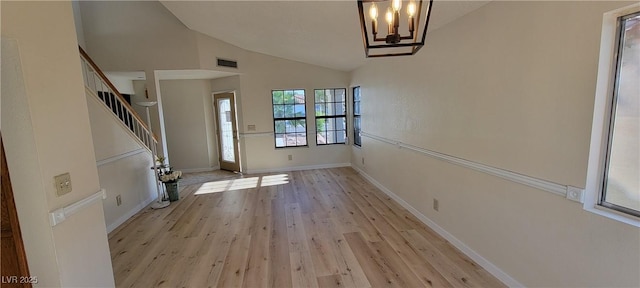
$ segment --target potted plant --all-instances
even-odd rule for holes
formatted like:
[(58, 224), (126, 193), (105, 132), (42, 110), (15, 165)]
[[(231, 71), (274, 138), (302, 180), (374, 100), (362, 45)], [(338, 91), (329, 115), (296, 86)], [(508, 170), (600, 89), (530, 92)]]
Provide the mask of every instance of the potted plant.
[(158, 168), (158, 177), (165, 187), (169, 198), (169, 201), (173, 202), (179, 200), (178, 183), (182, 176), (182, 171), (174, 171), (172, 167), (168, 165), (164, 164), (164, 157), (158, 156), (157, 162), (159, 163)]

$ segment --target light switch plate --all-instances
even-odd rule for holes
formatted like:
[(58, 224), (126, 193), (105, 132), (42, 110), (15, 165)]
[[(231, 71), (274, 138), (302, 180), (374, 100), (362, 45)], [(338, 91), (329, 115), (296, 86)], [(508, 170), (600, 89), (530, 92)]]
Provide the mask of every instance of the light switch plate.
[(66, 173), (55, 176), (54, 178), (56, 190), (58, 196), (61, 196), (68, 193), (72, 191), (72, 185), (70, 175), (70, 173)]
[(566, 197), (567, 199), (581, 203), (583, 203), (583, 199), (584, 191), (583, 189), (571, 186), (567, 186), (567, 193)]

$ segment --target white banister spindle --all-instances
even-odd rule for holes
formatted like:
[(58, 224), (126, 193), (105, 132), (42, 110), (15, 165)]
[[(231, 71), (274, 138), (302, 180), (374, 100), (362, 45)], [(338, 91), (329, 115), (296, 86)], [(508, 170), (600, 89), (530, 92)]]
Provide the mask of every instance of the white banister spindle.
[(84, 83), (87, 83), (87, 72), (86, 63), (82, 62), (81, 65), (83, 73), (83, 79)]
[(98, 91), (98, 77), (96, 75), (94, 70), (92, 68), (91, 75), (93, 79), (93, 90), (96, 94)]
[(91, 89), (90, 84), (89, 86), (90, 80), (90, 71), (88, 65), (85, 61), (81, 61), (85, 71), (85, 79), (84, 77), (85, 82), (85, 86), (90, 89)]
[(96, 81), (94, 74), (91, 68), (90, 68), (87, 63), (88, 71), (88, 86), (92, 92), (96, 93), (96, 85), (95, 81)]

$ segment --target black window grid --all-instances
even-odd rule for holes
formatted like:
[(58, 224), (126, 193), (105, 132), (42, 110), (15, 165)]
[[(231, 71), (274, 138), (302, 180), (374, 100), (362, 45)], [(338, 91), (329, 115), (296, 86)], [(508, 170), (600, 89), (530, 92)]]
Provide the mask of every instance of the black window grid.
[(352, 143), (356, 146), (361, 147), (361, 134), (360, 136), (361, 128), (361, 113), (360, 100), (361, 102), (360, 87), (358, 86), (353, 88), (353, 128), (354, 126), (353, 136), (354, 142)]
[[(346, 110), (346, 99), (347, 97), (345, 88), (331, 88), (327, 89), (318, 89), (314, 90), (314, 103), (316, 118), (315, 122), (316, 126), (316, 145), (321, 146), (325, 145), (346, 144), (347, 139)], [(336, 98), (337, 93), (335, 92), (341, 93), (341, 100)], [(325, 143), (321, 143), (319, 135), (325, 139)], [(327, 97), (326, 91), (331, 91), (331, 97)], [(321, 131), (317, 128), (323, 126), (324, 126)], [(321, 97), (318, 92), (323, 92)], [(318, 115), (319, 110), (323, 115)], [(342, 127), (337, 126), (342, 123)], [(333, 109), (326, 109), (331, 107)], [(317, 101), (321, 99), (323, 101)]]
[[(275, 148), (302, 147), (308, 147), (306, 112), (306, 94), (304, 89), (285, 89), (283, 90), (272, 90), (272, 106), (274, 133), (274, 142)], [(278, 145), (278, 138), (281, 137), (284, 145)], [(291, 94), (294, 98), (286, 99), (286, 94)], [(293, 145), (290, 145), (290, 139), (295, 139)], [(284, 131), (279, 125), (284, 125)], [(282, 96), (276, 95), (281, 93)]]

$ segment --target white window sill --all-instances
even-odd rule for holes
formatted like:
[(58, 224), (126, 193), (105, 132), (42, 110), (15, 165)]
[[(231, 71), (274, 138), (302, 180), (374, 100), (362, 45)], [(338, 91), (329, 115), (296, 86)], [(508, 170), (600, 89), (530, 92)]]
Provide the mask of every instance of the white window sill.
[(612, 209), (607, 208), (599, 205), (596, 205), (588, 207), (585, 205), (584, 209), (589, 212), (597, 214), (608, 218), (617, 221), (631, 225), (640, 228), (640, 218), (635, 217), (631, 215), (625, 214)]

